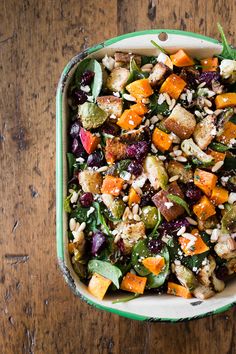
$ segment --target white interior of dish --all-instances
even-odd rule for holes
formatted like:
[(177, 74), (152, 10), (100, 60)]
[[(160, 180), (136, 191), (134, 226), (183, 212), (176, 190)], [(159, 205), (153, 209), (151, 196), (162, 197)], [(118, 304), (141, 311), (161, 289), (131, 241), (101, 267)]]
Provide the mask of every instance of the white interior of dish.
[[(169, 295), (144, 295), (129, 302), (113, 304), (112, 302), (118, 298), (126, 297), (127, 293), (122, 295), (106, 296), (104, 300), (100, 301), (95, 298), (88, 292), (87, 288), (79, 279), (77, 275), (73, 270), (68, 252), (67, 225), (67, 216), (64, 212), (64, 250), (65, 264), (68, 268), (74, 280), (77, 291), (83, 296), (92, 302), (106, 308), (114, 309), (118, 313), (119, 311), (154, 318), (173, 319), (186, 318), (200, 316), (211, 311), (215, 311), (236, 301), (236, 280), (227, 285), (225, 290), (214, 297), (204, 301), (197, 305), (192, 304), (200, 301), (194, 298), (189, 300)], [(173, 53), (179, 48), (183, 48), (194, 57), (201, 58), (208, 57), (221, 52), (221, 45), (216, 43), (212, 43), (206, 40), (178, 34), (168, 34), (167, 40), (163, 41), (158, 39), (158, 34), (146, 34), (135, 37), (126, 38), (119, 41), (97, 51), (89, 56), (97, 58), (101, 58), (106, 54), (113, 54), (116, 50), (137, 53), (145, 55), (156, 55), (160, 52), (149, 41), (154, 40), (168, 52)], [(63, 103), (63, 143), (64, 197), (67, 192), (67, 167), (66, 158), (67, 136), (67, 119), (68, 121), (67, 109), (66, 90), (64, 90)], [(76, 68), (75, 66), (70, 73), (71, 78)], [(70, 82), (68, 77), (66, 88)]]

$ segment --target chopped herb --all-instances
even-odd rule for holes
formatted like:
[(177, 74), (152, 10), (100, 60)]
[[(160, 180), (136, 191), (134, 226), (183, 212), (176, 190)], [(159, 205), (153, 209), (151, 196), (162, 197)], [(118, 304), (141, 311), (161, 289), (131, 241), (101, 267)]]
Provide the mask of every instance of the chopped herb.
[(229, 44), (224, 33), (222, 26), (218, 23), (217, 22), (218, 29), (220, 33), (223, 47), (223, 49), (220, 55), (221, 58), (226, 59), (236, 60), (236, 49), (235, 49), (231, 46)]
[(114, 304), (118, 303), (127, 302), (132, 300), (140, 296), (140, 294), (136, 293), (134, 295), (130, 295), (130, 296), (124, 298), (118, 299), (112, 302)]
[(153, 40), (150, 41), (152, 45), (159, 49), (162, 53), (167, 54), (167, 52)]
[(169, 199), (177, 204), (181, 205), (186, 211), (189, 214), (187, 215), (191, 215), (191, 213), (187, 203), (181, 198), (178, 196), (172, 194), (168, 194), (167, 197)]

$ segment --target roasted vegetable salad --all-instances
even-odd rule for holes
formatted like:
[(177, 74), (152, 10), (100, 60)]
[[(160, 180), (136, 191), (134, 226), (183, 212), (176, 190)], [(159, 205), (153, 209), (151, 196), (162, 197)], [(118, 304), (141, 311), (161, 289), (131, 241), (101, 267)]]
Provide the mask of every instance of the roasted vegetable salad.
[(221, 56), (201, 59), (193, 58), (181, 47), (176, 53), (169, 54), (158, 50), (158, 54), (152, 57), (129, 53), (116, 52), (112, 57), (107, 55), (101, 60), (88, 58), (80, 62), (72, 79), (68, 92), (68, 101), (70, 116), (68, 154), (68, 193), (63, 206), (68, 214), (68, 247), (74, 269), (80, 278), (88, 287), (90, 293), (102, 301), (106, 293), (130, 292), (134, 294), (123, 299), (127, 301), (147, 292), (165, 293), (186, 298), (196, 297), (200, 299), (206, 299), (223, 290), (227, 282), (235, 275), (236, 269), (236, 95), (236, 53), (228, 44), (222, 31), (224, 49)]

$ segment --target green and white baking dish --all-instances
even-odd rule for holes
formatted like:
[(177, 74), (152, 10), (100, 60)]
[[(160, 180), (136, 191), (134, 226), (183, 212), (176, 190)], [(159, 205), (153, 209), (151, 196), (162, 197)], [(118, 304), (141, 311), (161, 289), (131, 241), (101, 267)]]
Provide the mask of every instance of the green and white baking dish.
[(217, 40), (197, 34), (193, 33), (175, 30), (160, 30), (150, 30), (126, 34), (106, 41), (100, 44), (90, 48), (76, 55), (66, 66), (61, 75), (57, 90), (56, 111), (56, 133), (57, 143), (56, 166), (57, 198), (57, 253), (59, 265), (66, 281), (76, 295), (97, 308), (109, 311), (122, 316), (137, 320), (160, 321), (165, 321), (174, 322), (199, 318), (223, 312), (236, 304), (236, 280), (229, 283), (224, 291), (207, 300), (201, 301), (197, 299), (186, 299), (165, 295), (146, 295), (135, 299), (129, 302), (113, 303), (117, 296), (106, 296), (102, 302), (94, 298), (88, 291), (86, 286), (82, 283), (73, 269), (68, 252), (67, 221), (67, 215), (63, 208), (63, 200), (67, 192), (67, 162), (66, 158), (67, 146), (67, 124), (68, 120), (67, 91), (70, 80), (79, 62), (86, 57), (102, 58), (106, 54), (113, 54), (116, 50), (127, 52), (131, 52), (146, 55), (157, 55), (159, 50), (151, 44), (151, 39), (170, 53), (176, 52), (177, 49), (182, 48), (187, 50), (193, 57), (204, 58), (214, 55), (220, 54), (222, 50), (222, 46)]

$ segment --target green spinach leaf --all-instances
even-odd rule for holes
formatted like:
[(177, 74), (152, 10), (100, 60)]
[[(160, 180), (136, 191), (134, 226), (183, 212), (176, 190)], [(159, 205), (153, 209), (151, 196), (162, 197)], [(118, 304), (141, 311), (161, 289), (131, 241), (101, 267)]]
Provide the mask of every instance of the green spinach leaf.
[(138, 66), (135, 61), (133, 57), (130, 62), (130, 74), (126, 84), (127, 85), (132, 82), (141, 79), (146, 78), (150, 75), (146, 72), (143, 72)]
[(71, 205), (70, 204), (70, 200), (72, 196), (72, 194), (68, 195), (70, 196), (65, 197), (64, 202), (64, 209), (67, 213), (71, 213), (72, 211)]
[(147, 288), (150, 289), (157, 288), (163, 285), (169, 273), (169, 267), (170, 261), (169, 252), (167, 247), (165, 247), (161, 250), (160, 254), (165, 260), (165, 266), (163, 270), (157, 275), (155, 275), (152, 273), (150, 273), (147, 277)]
[(111, 303), (115, 304), (118, 303), (127, 302), (132, 300), (140, 296), (140, 294), (136, 293), (133, 295), (132, 295), (119, 299), (116, 300)]
[(158, 235), (158, 228), (162, 221), (162, 217), (159, 208), (158, 210), (158, 219), (156, 224), (152, 231), (148, 236), (148, 238), (156, 238)]
[(150, 41), (152, 45), (159, 49), (162, 53), (167, 54), (167, 52), (153, 40)]
[(223, 165), (224, 170), (231, 171), (236, 171), (236, 156), (229, 156), (231, 157), (226, 157), (224, 161), (224, 167)]
[(157, 62), (157, 57), (155, 56), (142, 56), (141, 62), (141, 66), (148, 64), (153, 64), (154, 66)]
[(75, 74), (75, 81), (77, 86), (79, 86), (81, 79), (83, 73), (87, 70), (93, 71), (95, 74), (93, 81), (91, 85), (91, 90), (94, 100), (95, 101), (101, 90), (102, 86), (102, 78), (103, 74), (102, 73), (102, 69), (100, 63), (96, 60), (92, 58), (86, 58), (78, 64)]
[(216, 142), (212, 142), (209, 146), (209, 148), (210, 148), (215, 151), (222, 152), (224, 152), (228, 150), (229, 148), (229, 147), (221, 143)]
[(170, 200), (177, 204), (178, 204), (184, 208), (188, 214), (189, 215), (191, 215), (191, 213), (187, 203), (181, 198), (178, 196), (172, 194), (168, 194), (167, 197)]
[(122, 275), (122, 273), (119, 268), (107, 262), (102, 261), (98, 260), (90, 260), (88, 263), (88, 271), (93, 274), (93, 273), (97, 273), (111, 280), (118, 289), (119, 289), (119, 279)]
[(158, 96), (155, 94), (154, 94), (148, 99), (150, 99), (150, 103), (149, 107), (151, 111), (151, 114), (161, 114), (165, 116), (168, 116), (170, 114), (169, 107), (166, 101), (165, 100), (162, 104), (158, 104)]
[(73, 154), (71, 153), (67, 153), (68, 169), (68, 177), (71, 178), (73, 176), (74, 166), (76, 164), (76, 160)]

